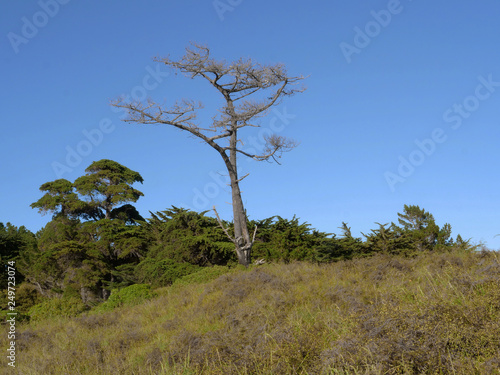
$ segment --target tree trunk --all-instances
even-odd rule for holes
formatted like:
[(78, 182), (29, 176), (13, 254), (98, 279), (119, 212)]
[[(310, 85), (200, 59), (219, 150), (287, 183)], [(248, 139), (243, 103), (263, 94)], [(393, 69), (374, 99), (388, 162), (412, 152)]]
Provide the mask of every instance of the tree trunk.
[(243, 204), (239, 187), (239, 183), (237, 181), (231, 182), (232, 192), (232, 199), (234, 223), (235, 243), (235, 248), (238, 258), (239, 263), (247, 267), (250, 263), (251, 251), (253, 243), (251, 241), (248, 229), (246, 213)]
[(247, 267), (248, 267), (251, 262), (251, 251), (253, 243), (250, 237), (247, 224), (247, 218), (243, 203), (239, 186), (239, 182), (237, 168), (237, 154), (236, 150), (237, 136), (236, 127), (233, 127), (234, 131), (231, 135), (230, 142), (230, 155), (229, 159), (230, 163), (228, 170), (231, 182), (233, 214), (234, 230), (234, 236), (235, 250), (237, 254), (239, 263)]

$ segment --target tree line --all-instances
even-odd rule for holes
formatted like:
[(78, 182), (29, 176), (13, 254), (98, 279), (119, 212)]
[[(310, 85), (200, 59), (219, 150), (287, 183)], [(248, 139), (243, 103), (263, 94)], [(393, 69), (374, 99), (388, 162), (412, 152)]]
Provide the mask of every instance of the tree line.
[[(0, 257), (3, 264), (14, 259), (19, 273), (18, 281), (30, 285), (30, 293), (42, 298), (54, 298), (70, 295), (77, 296), (84, 304), (91, 306), (106, 300), (112, 290), (135, 284), (149, 284), (154, 287), (170, 285), (178, 278), (212, 266), (237, 266), (239, 259), (230, 237), (234, 235), (234, 223), (227, 221), (220, 223), (217, 218), (207, 215), (208, 211), (197, 212), (173, 206), (164, 210), (150, 213), (150, 217), (144, 219), (133, 205), (144, 194), (131, 185), (144, 182), (140, 174), (114, 161), (105, 159), (92, 163), (86, 170), (86, 174), (73, 182), (63, 179), (45, 183), (39, 188), (44, 195), (30, 206), (45, 214), (50, 213), (53, 219), (35, 234), (22, 226), (18, 228), (10, 224), (0, 224)], [(248, 232), (255, 233), (251, 259), (272, 262), (308, 261), (322, 263), (367, 256), (379, 253), (412, 256), (425, 251), (445, 251), (454, 246), (472, 248), (459, 234), (456, 239), (451, 238), (451, 225), (438, 226), (432, 214), (415, 205), (405, 205), (402, 213), (398, 213), (398, 223), (377, 224), (376, 228), (358, 238), (353, 235), (347, 223), (342, 223), (340, 236), (319, 231), (295, 217), (288, 219), (276, 216), (258, 220), (248, 220)]]

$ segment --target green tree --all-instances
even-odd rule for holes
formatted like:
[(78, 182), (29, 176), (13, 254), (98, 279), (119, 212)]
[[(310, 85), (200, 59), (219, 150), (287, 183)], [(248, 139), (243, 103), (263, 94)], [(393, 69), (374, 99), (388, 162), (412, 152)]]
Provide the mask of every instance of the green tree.
[[(4, 224), (0, 222), (0, 261), (1, 267), (7, 267), (7, 261), (18, 261), (23, 251), (28, 251), (31, 249), (36, 248), (37, 242), (35, 235), (23, 226), (19, 227), (19, 228), (9, 223)], [(0, 281), (2, 288), (7, 288), (7, 278), (8, 276), (7, 272), (0, 272)], [(18, 284), (22, 282), (24, 278), (24, 275), (18, 273), (16, 280)], [(20, 270), (17, 262), (15, 267), (19, 273)]]
[[(21, 256), (20, 268), (30, 283), (34, 284), (41, 294), (47, 297), (62, 294), (67, 287), (71, 285), (78, 289), (82, 289), (76, 286), (78, 279), (82, 279), (83, 270), (87, 268), (82, 261), (92, 259), (96, 254), (91, 252), (91, 244), (86, 242), (80, 232), (81, 222), (77, 219), (72, 219), (62, 216), (58, 216), (48, 223), (42, 230), (37, 233), (38, 241), (38, 246), (30, 251), (24, 251)], [(90, 274), (85, 274), (84, 277), (93, 278)]]
[(476, 250), (481, 246), (479, 245), (472, 245), (471, 242), (471, 238), (464, 240), (460, 234), (458, 234), (454, 243), (456, 247), (457, 247), (460, 249), (469, 251)]
[(443, 227), (439, 229), (438, 235), (436, 241), (436, 245), (439, 247), (447, 247), (452, 246), (454, 242), (452, 237), (451, 236), (452, 231), (451, 226), (451, 225), (447, 223), (443, 225)]
[(54, 217), (59, 216), (74, 218), (84, 216), (93, 216), (87, 204), (79, 199), (78, 194), (74, 191), (74, 187), (72, 183), (65, 179), (59, 179), (54, 181), (45, 183), (41, 185), (40, 190), (45, 193), (38, 201), (31, 204), (31, 208), (37, 208), (41, 214), (52, 213)]
[(366, 252), (365, 246), (361, 239), (361, 238), (353, 236), (350, 228), (346, 222), (342, 222), (342, 226), (338, 228), (341, 229), (342, 233), (340, 240), (340, 245), (343, 250), (344, 254), (349, 254), (349, 257), (363, 256)]
[(418, 252), (426, 250), (433, 250), (437, 245), (446, 246), (452, 244), (451, 233), (451, 225), (445, 224), (442, 229), (436, 224), (433, 215), (416, 205), (404, 205), (404, 213), (398, 213), (398, 220), (401, 227), (393, 225), (398, 236), (410, 239), (414, 249)]
[(370, 234), (366, 235), (367, 234), (362, 233), (366, 238), (367, 245), (372, 251), (384, 253), (386, 254), (392, 252), (391, 250), (393, 249), (394, 233), (392, 230), (392, 226), (385, 228), (390, 224), (386, 223), (387, 224), (376, 223), (380, 227), (377, 229), (372, 229)]
[(89, 303), (99, 300), (106, 299), (112, 289), (129, 285), (136, 281), (134, 274), (134, 269), (146, 251), (147, 240), (144, 228), (139, 225), (126, 225), (121, 219), (103, 219), (96, 221), (81, 222), (77, 219), (72, 219), (57, 217), (47, 224), (39, 233), (38, 247), (31, 251), (23, 253), (23, 265), (22, 269), (30, 282), (37, 286), (38, 290), (46, 297), (59, 296), (70, 290), (76, 290), (84, 303)]
[(398, 213), (399, 220), (398, 218), (399, 223), (405, 231), (410, 232), (419, 231), (427, 228), (434, 225), (434, 219), (433, 215), (418, 206), (414, 205), (404, 205), (404, 213)]
[(140, 225), (127, 225), (122, 219), (102, 219), (95, 222), (88, 222), (83, 224), (81, 232), (86, 239), (93, 244), (95, 249), (106, 266), (107, 271), (102, 280), (103, 288), (107, 291), (103, 291), (103, 295), (107, 296), (112, 289), (129, 285), (137, 281), (134, 276), (135, 268), (147, 251), (148, 240), (146, 231), (144, 226)]
[(143, 220), (135, 208), (128, 202), (135, 202), (144, 194), (130, 186), (136, 182), (144, 182), (139, 173), (131, 170), (114, 161), (104, 159), (93, 163), (86, 170), (87, 174), (77, 179), (74, 184), (66, 180), (58, 180), (42, 185), (41, 190), (47, 192), (40, 200), (32, 204), (32, 208), (38, 208), (41, 213), (52, 212), (55, 216), (38, 235), (39, 239), (37, 248), (23, 254), (23, 266), (31, 282), (45, 295), (61, 294), (70, 289), (78, 291), (83, 301), (89, 303), (96, 299), (106, 298), (113, 287), (131, 284), (135, 267), (146, 248), (146, 236), (143, 229), (138, 223)]
[(87, 202), (96, 212), (95, 218), (100, 219), (111, 219), (120, 216), (128, 220), (138, 219), (142, 219), (132, 205), (118, 206), (130, 202), (135, 202), (144, 194), (131, 186), (136, 182), (143, 182), (142, 176), (138, 173), (114, 161), (106, 159), (103, 159), (91, 164), (85, 171), (87, 172), (85, 176), (80, 177), (75, 181), (74, 186), (79, 194), (85, 198)]

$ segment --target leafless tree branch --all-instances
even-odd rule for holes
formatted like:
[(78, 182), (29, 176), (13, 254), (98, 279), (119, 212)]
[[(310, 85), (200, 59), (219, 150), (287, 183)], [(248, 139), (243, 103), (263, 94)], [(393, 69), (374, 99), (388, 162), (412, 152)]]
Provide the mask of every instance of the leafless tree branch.
[(250, 173), (248, 173), (242, 177), (240, 177), (237, 181), (237, 182), (241, 182), (244, 178), (248, 177)]
[(236, 240), (232, 237), (224, 226), (222, 220), (221, 220), (217, 211), (215, 207), (216, 206), (213, 206), (213, 210), (215, 214), (220, 227), (221, 227), (224, 232), (229, 239), (234, 243), (236, 243)]

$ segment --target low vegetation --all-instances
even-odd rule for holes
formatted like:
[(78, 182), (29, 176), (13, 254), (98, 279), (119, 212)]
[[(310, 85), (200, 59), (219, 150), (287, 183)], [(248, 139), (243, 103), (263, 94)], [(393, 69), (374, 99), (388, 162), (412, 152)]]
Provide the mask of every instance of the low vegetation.
[[(383, 254), (324, 264), (305, 262), (276, 263), (246, 268), (215, 267), (205, 269), (180, 279), (171, 286), (157, 289), (154, 296), (147, 287), (135, 287), (150, 298), (138, 304), (133, 291), (123, 292), (121, 298), (111, 296), (109, 301), (122, 301), (110, 309), (95, 308), (77, 316), (50, 318), (25, 323), (18, 327), (17, 343), (19, 351), (15, 373), (26, 375), (45, 374), (359, 374), (497, 374), (500, 367), (500, 256), (494, 252), (465, 250), (455, 247), (443, 252), (435, 251), (409, 256)], [(7, 347), (6, 337), (0, 336), (0, 347)]]

